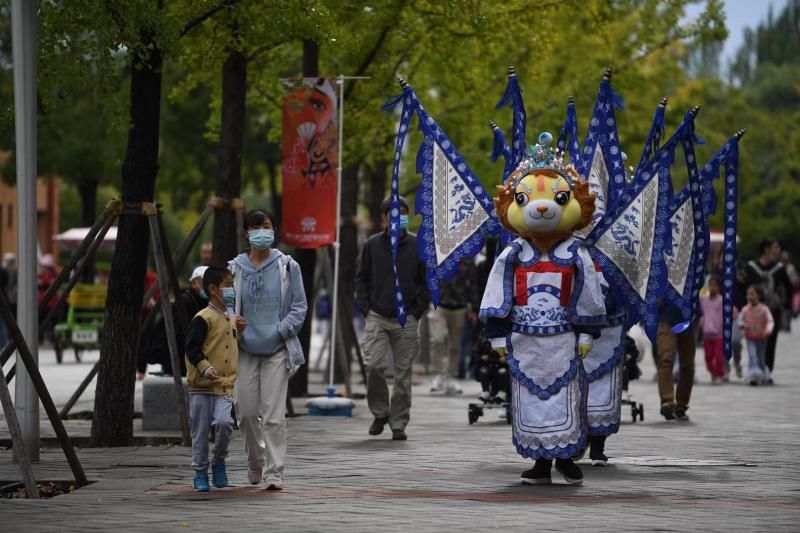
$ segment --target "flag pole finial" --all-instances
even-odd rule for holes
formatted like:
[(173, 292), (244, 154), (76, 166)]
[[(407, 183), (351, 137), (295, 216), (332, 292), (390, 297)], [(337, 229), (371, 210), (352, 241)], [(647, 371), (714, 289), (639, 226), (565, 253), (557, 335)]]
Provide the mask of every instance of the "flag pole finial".
[(735, 135), (738, 141), (739, 140), (744, 136), (747, 130), (748, 129), (740, 129)]
[(607, 67), (605, 70), (603, 77), (605, 79), (610, 81), (612, 76), (612, 69), (611, 67)]
[(661, 100), (659, 104), (662, 107), (666, 107), (668, 101), (668, 97), (666, 96), (664, 96)]
[(491, 130), (494, 130), (498, 128), (497, 124), (492, 120), (489, 121), (489, 126)]
[(516, 71), (514, 66), (513, 65), (509, 65), (508, 70), (508, 76), (509, 78), (517, 76), (516, 75)]
[(408, 84), (402, 77), (398, 76), (398, 82), (403, 90), (407, 89), (409, 86)]

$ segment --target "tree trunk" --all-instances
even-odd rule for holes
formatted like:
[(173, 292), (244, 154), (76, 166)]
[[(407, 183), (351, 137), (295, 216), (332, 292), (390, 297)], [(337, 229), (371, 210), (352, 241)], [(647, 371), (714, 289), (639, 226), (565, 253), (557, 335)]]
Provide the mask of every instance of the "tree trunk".
[[(371, 223), (370, 234), (379, 233), (382, 229), (382, 220), (381, 205), (386, 195), (387, 183), (391, 162), (383, 158), (376, 161), (374, 170), (371, 177), (367, 200), (367, 205)], [(391, 148), (387, 147), (386, 153), (391, 153)]]
[[(222, 100), (220, 137), (218, 151), (218, 177), (215, 194), (226, 200), (240, 198), (241, 188), (241, 171), (244, 136), (247, 74), (246, 59), (242, 52), (231, 50), (222, 67)], [(212, 263), (218, 265), (224, 265), (239, 253), (237, 228), (235, 212), (227, 206), (215, 212), (213, 232), (213, 244)]]
[[(136, 214), (125, 214), (120, 217), (117, 240), (110, 273), (95, 399), (91, 438), (92, 446), (128, 446), (133, 435), (134, 390), (139, 330), (141, 323), (141, 304), (146, 271), (149, 234), (147, 217)], [(162, 51), (154, 44), (152, 32), (143, 31), (144, 49), (131, 51), (132, 62), (130, 101), (130, 125), (125, 159), (122, 169), (122, 197), (126, 203), (153, 202), (158, 166), (159, 126), (162, 76)]]
[[(298, 335), (303, 351), (310, 360), (310, 344), (316, 291), (314, 285), (317, 255), (317, 249), (303, 249), (297, 248), (294, 257), (301, 269), (306, 297), (308, 304), (308, 309), (304, 323)], [(315, 77), (319, 75), (319, 45), (314, 41), (303, 39), (303, 77)], [(293, 397), (308, 395), (308, 364), (301, 367), (289, 382), (289, 394)]]
[[(97, 217), (97, 192), (100, 181), (88, 178), (79, 181), (77, 188), (81, 199), (81, 224), (84, 228), (93, 226)], [(95, 275), (95, 257), (92, 255), (82, 276), (83, 283), (93, 283)]]
[[(359, 187), (358, 177), (360, 162), (345, 166), (342, 173), (342, 198), (341, 213), (339, 286), (340, 312), (340, 319), (343, 324), (351, 325), (354, 311), (354, 281), (357, 268), (358, 246), (358, 230), (356, 219), (358, 207)], [(353, 345), (357, 341), (353, 327), (343, 327), (342, 331), (347, 360), (350, 361)]]

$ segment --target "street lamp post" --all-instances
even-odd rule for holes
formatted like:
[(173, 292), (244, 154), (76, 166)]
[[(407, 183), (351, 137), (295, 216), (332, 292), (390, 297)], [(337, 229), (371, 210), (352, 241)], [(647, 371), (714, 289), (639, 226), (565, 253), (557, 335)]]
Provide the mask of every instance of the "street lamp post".
[[(37, 2), (26, 0), (13, 0), (11, 5), (15, 120), (18, 210), (18, 303), (17, 318), (23, 335), (34, 358), (38, 362), (37, 243), (37, 216), (36, 199), (37, 177), (37, 122), (36, 99), (37, 41)], [(32, 461), (39, 461), (39, 402), (36, 390), (18, 353), (17, 358), (17, 374), (15, 386), (15, 410), (20, 423), (23, 440)]]

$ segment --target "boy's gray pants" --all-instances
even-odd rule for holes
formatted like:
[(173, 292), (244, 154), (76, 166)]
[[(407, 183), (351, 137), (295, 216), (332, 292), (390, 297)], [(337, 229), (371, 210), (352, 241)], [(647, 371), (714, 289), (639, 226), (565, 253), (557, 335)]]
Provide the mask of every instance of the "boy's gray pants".
[(222, 462), (227, 456), (234, 423), (232, 413), (233, 402), (231, 398), (221, 395), (197, 393), (190, 393), (190, 406), (192, 449), (192, 469), (200, 471), (207, 471), (209, 464), (209, 430), (212, 425), (215, 429), (215, 444), (212, 451), (214, 462)]

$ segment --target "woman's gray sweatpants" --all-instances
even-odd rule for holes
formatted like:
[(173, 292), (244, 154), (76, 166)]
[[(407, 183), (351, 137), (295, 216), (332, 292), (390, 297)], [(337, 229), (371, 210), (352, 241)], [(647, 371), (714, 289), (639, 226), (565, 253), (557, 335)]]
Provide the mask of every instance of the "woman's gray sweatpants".
[(207, 471), (209, 464), (209, 430), (212, 425), (215, 429), (215, 444), (212, 451), (214, 462), (222, 462), (227, 457), (229, 444), (233, 429), (232, 409), (233, 405), (232, 399), (222, 395), (195, 393), (190, 393), (190, 406), (192, 449), (192, 468), (201, 471)]

